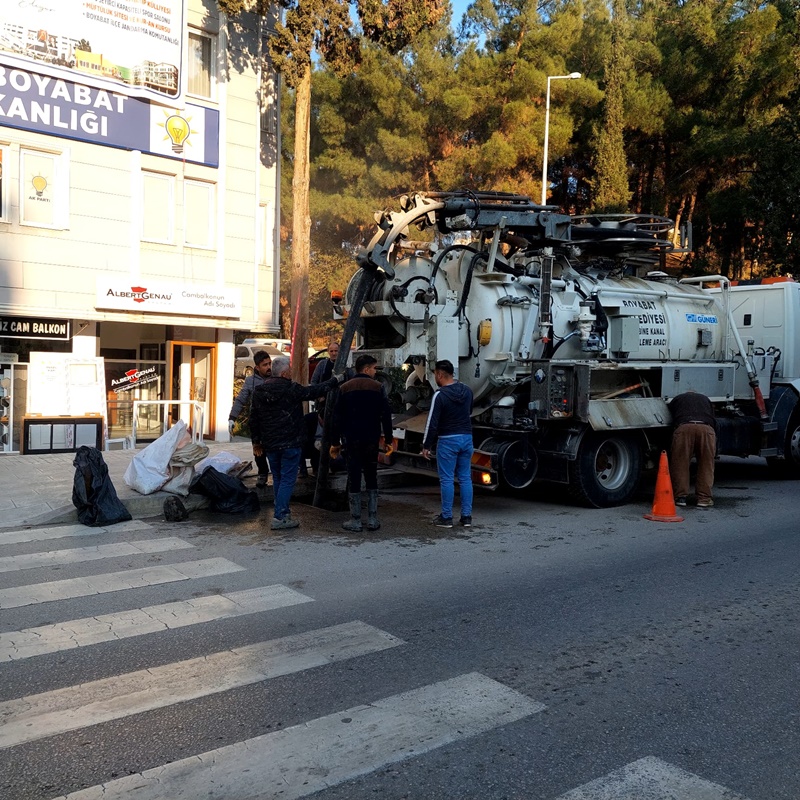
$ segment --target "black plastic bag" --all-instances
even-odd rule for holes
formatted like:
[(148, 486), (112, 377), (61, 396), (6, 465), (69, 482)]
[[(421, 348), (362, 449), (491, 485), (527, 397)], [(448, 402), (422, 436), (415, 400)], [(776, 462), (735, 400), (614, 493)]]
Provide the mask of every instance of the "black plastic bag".
[(77, 450), (73, 465), (76, 469), (74, 477), (72, 500), (78, 512), (78, 519), (82, 524), (92, 527), (106, 526), (133, 519), (131, 515), (118, 497), (108, 473), (108, 468), (100, 451), (94, 447), (82, 446)]
[(228, 513), (236, 513), (258, 511), (260, 507), (259, 498), (255, 491), (249, 490), (240, 479), (222, 473), (213, 467), (207, 467), (203, 472), (194, 478), (189, 488), (190, 493), (200, 494), (210, 499), (209, 507), (213, 511)]

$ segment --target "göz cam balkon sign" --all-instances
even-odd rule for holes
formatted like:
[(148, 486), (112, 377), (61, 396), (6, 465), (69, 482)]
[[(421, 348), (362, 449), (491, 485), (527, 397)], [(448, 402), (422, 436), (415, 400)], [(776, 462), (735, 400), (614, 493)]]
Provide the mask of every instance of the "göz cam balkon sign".
[(2, 315), (0, 319), (0, 337), (31, 339), (42, 339), (68, 341), (71, 337), (71, 320), (64, 320), (10, 316)]

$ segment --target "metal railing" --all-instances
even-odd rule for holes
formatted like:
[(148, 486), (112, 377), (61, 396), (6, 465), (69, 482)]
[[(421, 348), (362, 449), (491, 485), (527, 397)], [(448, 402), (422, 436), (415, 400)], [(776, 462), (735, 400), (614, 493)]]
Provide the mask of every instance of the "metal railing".
[[(205, 407), (205, 403), (194, 400), (133, 400), (133, 409), (132, 432), (131, 437), (134, 449), (136, 447), (139, 406), (171, 406), (178, 405), (191, 407), (191, 421), (190, 428), (193, 442), (201, 444), (203, 440), (203, 434)], [(168, 430), (168, 417), (166, 413), (163, 415), (161, 436)]]

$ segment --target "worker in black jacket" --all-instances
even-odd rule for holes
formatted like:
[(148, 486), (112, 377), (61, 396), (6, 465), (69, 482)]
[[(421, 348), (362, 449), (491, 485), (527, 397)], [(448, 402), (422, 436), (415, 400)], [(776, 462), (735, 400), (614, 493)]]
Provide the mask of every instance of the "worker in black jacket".
[(365, 354), (357, 358), (355, 364), (356, 375), (342, 385), (335, 411), (336, 428), (345, 445), (349, 482), (349, 500), (351, 519), (342, 524), (343, 529), (358, 532), (362, 530), (361, 513), (361, 477), (363, 472), (368, 501), (368, 513), (367, 530), (374, 531), (380, 527), (377, 512), (378, 500), (377, 463), (381, 433), (387, 446), (392, 441), (392, 419), (389, 404), (381, 383), (375, 379), (377, 361), (373, 356)]
[(326, 393), (338, 385), (340, 378), (335, 376), (324, 383), (306, 387), (291, 380), (289, 358), (277, 357), (272, 361), (272, 375), (254, 390), (250, 423), (254, 450), (266, 455), (273, 474), (274, 500), (274, 518), (271, 524), (272, 529), (288, 529), (298, 527), (299, 523), (291, 517), (289, 503), (297, 479), (305, 430), (302, 403), (319, 395), (321, 391)]
[[(271, 373), (272, 364), (271, 357), (267, 351), (259, 350), (254, 355), (254, 372), (245, 378), (242, 387), (234, 401), (229, 416), (228, 425), (229, 433), (232, 437), (235, 423), (240, 414), (251, 405), (253, 393), (256, 387), (260, 386)], [(269, 471), (268, 462), (265, 455), (256, 455), (254, 450), (254, 459), (258, 469), (257, 488), (262, 488), (267, 485)]]

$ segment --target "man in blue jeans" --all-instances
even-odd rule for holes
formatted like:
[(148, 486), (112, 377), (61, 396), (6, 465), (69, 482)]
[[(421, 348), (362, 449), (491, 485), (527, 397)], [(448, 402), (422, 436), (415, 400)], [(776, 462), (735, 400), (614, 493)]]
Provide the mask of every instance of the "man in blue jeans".
[(338, 385), (343, 377), (334, 377), (323, 383), (306, 387), (291, 380), (289, 358), (277, 357), (272, 361), (272, 375), (254, 389), (250, 419), (251, 435), (254, 453), (265, 453), (273, 476), (274, 500), (274, 518), (271, 524), (273, 530), (297, 528), (300, 522), (291, 518), (289, 503), (298, 475), (305, 429), (302, 403), (326, 393)]
[(434, 372), (435, 379), (439, 389), (434, 393), (424, 434), (422, 455), (429, 460), (435, 445), (437, 466), (441, 488), (441, 513), (433, 520), (436, 527), (453, 528), (454, 479), (458, 478), (460, 494), (461, 512), (460, 524), (464, 527), (472, 526), (472, 510), (473, 490), (471, 478), (471, 461), (473, 450), (471, 415), (473, 400), (472, 390), (454, 378), (454, 366), (449, 360), (436, 361)]

